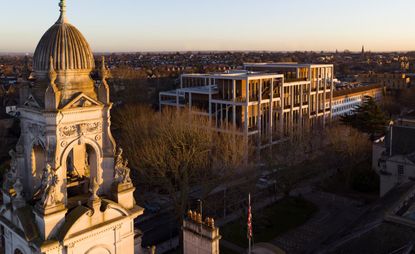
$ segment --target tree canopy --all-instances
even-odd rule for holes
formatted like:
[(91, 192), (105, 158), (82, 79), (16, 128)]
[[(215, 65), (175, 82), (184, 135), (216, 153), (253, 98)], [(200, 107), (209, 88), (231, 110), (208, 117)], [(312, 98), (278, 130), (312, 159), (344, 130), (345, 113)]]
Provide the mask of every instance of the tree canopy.
[(244, 137), (217, 132), (212, 129), (207, 118), (194, 115), (185, 110), (165, 110), (161, 112), (154, 112), (151, 108), (144, 106), (126, 106), (117, 112), (114, 117), (114, 123), (119, 130), (120, 140), (121, 145), (126, 148), (126, 156), (130, 159), (131, 164), (137, 175), (138, 186), (146, 185), (153, 190), (158, 190), (163, 193), (168, 193), (173, 201), (178, 216), (182, 216), (189, 201), (190, 193), (195, 190), (201, 190), (202, 195), (207, 195), (210, 190), (222, 183), (236, 171), (243, 167), (247, 155), (245, 148), (247, 143)]
[(343, 123), (369, 135), (371, 140), (373, 140), (385, 134), (385, 126), (387, 125), (388, 121), (384, 113), (376, 102), (373, 97), (365, 96), (362, 104), (354, 109), (352, 114), (342, 116), (341, 120)]

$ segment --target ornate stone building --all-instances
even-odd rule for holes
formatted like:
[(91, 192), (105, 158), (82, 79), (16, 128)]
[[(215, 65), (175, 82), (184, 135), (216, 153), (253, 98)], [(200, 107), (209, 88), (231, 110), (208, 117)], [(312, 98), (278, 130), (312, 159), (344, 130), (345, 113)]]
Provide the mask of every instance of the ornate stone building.
[(3, 202), (0, 212), (0, 223), (5, 253), (69, 253), (73, 254), (84, 253), (91, 254), (134, 253), (134, 218), (143, 214), (143, 209), (135, 204), (133, 193), (135, 189), (132, 184), (127, 163), (122, 157), (122, 149), (117, 148), (110, 130), (110, 110), (112, 105), (109, 99), (109, 90), (106, 80), (107, 72), (103, 58), (100, 74), (102, 80), (94, 81), (89, 75), (95, 68), (93, 54), (83, 35), (72, 25), (67, 22), (65, 11), (65, 0), (60, 0), (60, 18), (42, 37), (35, 51), (33, 62), (34, 71), (29, 81), (21, 83), (19, 114), (21, 125), (21, 135), (15, 151), (11, 151), (11, 167), (5, 176), (2, 188)]
[(202, 254), (219, 254), (219, 248), (221, 236), (219, 233), (219, 228), (215, 226), (214, 218), (206, 217), (204, 222), (201, 213), (193, 212), (194, 211), (188, 211), (187, 217), (183, 221), (182, 229), (183, 239), (183, 254), (191, 254), (195, 253)]

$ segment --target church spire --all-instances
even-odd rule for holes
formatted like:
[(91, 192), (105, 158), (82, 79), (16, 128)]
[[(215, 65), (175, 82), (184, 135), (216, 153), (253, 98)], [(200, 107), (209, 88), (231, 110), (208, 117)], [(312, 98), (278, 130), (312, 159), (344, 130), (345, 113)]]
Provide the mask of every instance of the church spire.
[(60, 8), (60, 13), (61, 13), (59, 18), (58, 23), (65, 23), (67, 21), (66, 18), (66, 0), (60, 0), (59, 6)]

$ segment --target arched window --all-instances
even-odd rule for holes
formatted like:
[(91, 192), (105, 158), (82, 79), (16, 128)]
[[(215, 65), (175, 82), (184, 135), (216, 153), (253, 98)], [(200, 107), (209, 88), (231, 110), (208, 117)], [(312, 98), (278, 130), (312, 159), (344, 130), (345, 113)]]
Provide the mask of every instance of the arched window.
[(96, 177), (97, 171), (98, 161), (97, 155), (93, 147), (87, 144), (82, 144), (78, 145), (75, 145), (67, 156), (65, 165), (66, 167), (67, 197), (69, 198), (88, 193), (89, 187), (90, 178)]
[(45, 167), (46, 157), (45, 152), (42, 146), (38, 145), (34, 145), (32, 149), (31, 158), (32, 175), (34, 180), (33, 179), (33, 184), (35, 189), (40, 187), (41, 181), (42, 173)]

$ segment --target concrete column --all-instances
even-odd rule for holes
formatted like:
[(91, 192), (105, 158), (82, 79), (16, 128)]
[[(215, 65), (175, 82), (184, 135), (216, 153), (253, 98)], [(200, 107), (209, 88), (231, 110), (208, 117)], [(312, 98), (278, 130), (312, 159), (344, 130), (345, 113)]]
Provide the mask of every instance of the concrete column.
[(290, 98), (291, 102), (290, 117), (289, 116), (290, 124), (289, 122), (290, 127), (290, 131), (292, 132), (294, 127), (293, 119), (294, 117), (294, 113), (293, 115), (294, 109), (295, 100), (294, 95), (294, 86), (290, 86)]
[(303, 107), (304, 101), (303, 97), (304, 91), (304, 86), (306, 85), (302, 84), (301, 83), (299, 91), (300, 95), (300, 110), (299, 114), (300, 120), (299, 119), (301, 128), (303, 128)]
[(309, 85), (308, 98), (308, 104), (309, 108), (308, 112), (309, 118), (310, 120), (313, 105), (311, 99), (311, 94), (313, 81), (312, 76), (312, 70), (310, 66), (309, 68), (309, 77), (308, 79), (310, 83)]
[(284, 77), (282, 80), (282, 84), (280, 88), (281, 107), (280, 124), (280, 134), (283, 135), (285, 130), (284, 129), (284, 124), (285, 116), (284, 111), (285, 105), (284, 100), (285, 96), (284, 91), (285, 82)]
[(333, 83), (334, 75), (334, 68), (332, 67), (330, 68), (331, 74), (331, 79), (330, 83), (331, 88), (330, 95), (330, 122), (331, 122), (333, 115), (332, 116), (333, 99), (334, 81)]
[(209, 82), (208, 87), (209, 85), (209, 122), (211, 125), (212, 117), (212, 88), (211, 90), (212, 84), (212, 80), (210, 79), (207, 81)]
[(324, 81), (323, 86), (324, 84), (323, 102), (323, 127), (325, 126), (326, 110), (326, 98), (327, 92), (326, 94), (327, 88), (327, 67), (325, 67), (324, 69), (323, 78), (324, 76)]
[(233, 120), (233, 125), (236, 126), (236, 107), (235, 103), (236, 99), (236, 80), (233, 80), (233, 100), (232, 111), (233, 117), (232, 122)]
[(249, 90), (250, 83), (249, 85), (249, 80), (247, 77), (246, 82), (246, 88), (245, 86), (246, 92), (246, 101), (245, 114), (244, 118), (245, 116), (245, 131), (247, 137), (248, 131), (248, 115), (249, 99), (250, 95)]
[(316, 99), (316, 110), (318, 116), (319, 110), (319, 93), (320, 81), (319, 76), (320, 72), (320, 68), (317, 68), (317, 75), (316, 80), (317, 78), (317, 84)]
[(273, 126), (273, 96), (274, 82), (274, 78), (271, 79), (270, 94), (269, 112), (269, 118), (268, 127), (270, 139), (270, 144), (272, 144)]
[(258, 130), (258, 143), (260, 147), (261, 145), (262, 127), (262, 90), (263, 80), (261, 79), (259, 83), (259, 91), (257, 91), (259, 95), (258, 98), (258, 104), (257, 102), (258, 108), (258, 124), (257, 122)]

